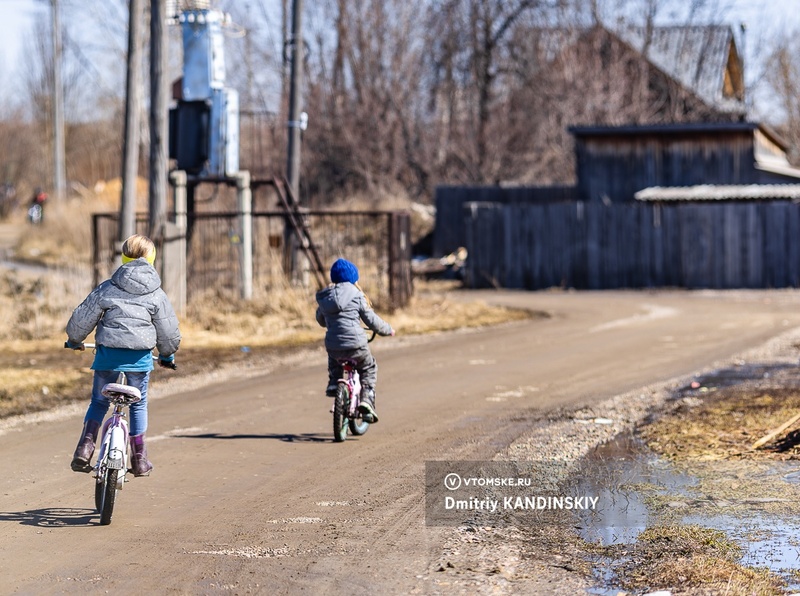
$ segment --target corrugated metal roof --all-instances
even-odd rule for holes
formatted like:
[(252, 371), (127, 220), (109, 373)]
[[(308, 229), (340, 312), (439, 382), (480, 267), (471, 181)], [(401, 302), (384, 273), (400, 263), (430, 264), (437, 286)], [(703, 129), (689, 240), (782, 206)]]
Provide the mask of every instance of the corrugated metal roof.
[(800, 184), (754, 184), (750, 185), (702, 185), (683, 187), (649, 187), (634, 193), (635, 200), (645, 202), (668, 201), (710, 201), (733, 200), (800, 200)]
[(731, 44), (735, 44), (730, 26), (712, 25), (704, 26), (672, 26), (651, 28), (649, 36), (647, 28), (628, 26), (613, 30), (621, 39), (643, 54), (656, 66), (694, 92), (709, 104), (730, 112), (745, 112), (744, 103), (733, 98), (727, 98), (723, 96), (724, 75), (728, 62)]

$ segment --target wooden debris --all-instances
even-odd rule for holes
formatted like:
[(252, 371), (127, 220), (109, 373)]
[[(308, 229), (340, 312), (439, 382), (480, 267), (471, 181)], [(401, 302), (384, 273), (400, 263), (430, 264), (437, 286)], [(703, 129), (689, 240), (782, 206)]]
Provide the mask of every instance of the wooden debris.
[(752, 449), (757, 449), (765, 445), (779, 436), (797, 422), (800, 418), (800, 413), (798, 413), (780, 426), (763, 437), (759, 439), (752, 445)]

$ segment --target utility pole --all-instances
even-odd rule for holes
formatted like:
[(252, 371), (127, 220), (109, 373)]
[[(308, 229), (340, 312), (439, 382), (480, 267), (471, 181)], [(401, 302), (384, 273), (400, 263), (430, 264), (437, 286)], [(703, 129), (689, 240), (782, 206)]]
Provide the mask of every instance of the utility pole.
[(150, 111), (149, 202), (149, 236), (155, 241), (163, 240), (165, 231), (167, 204), (166, 196), (167, 188), (168, 146), (168, 95), (169, 85), (167, 80), (168, 58), (168, 42), (166, 32), (166, 0), (151, 0), (150, 43), (150, 82), (151, 102)]
[(130, 0), (129, 11), (129, 22), (126, 89), (125, 122), (123, 150), (122, 189), (120, 213), (119, 240), (123, 241), (136, 232), (136, 211), (140, 132), (140, 107), (139, 102), (141, 79), (141, 32), (142, 0)]
[(59, 0), (51, 0), (53, 56), (53, 104), (52, 108), (54, 153), (53, 188), (55, 197), (59, 200), (65, 198), (66, 194), (65, 152), (63, 91), (61, 71), (62, 51), (62, 45)]
[(299, 178), (301, 131), (302, 123), (300, 122), (302, 106), (301, 95), (303, 71), (302, 14), (302, 0), (293, 0), (293, 9), (292, 34), (288, 43), (291, 59), (290, 90), (288, 132), (287, 176), (290, 188), (295, 199), (299, 204)]

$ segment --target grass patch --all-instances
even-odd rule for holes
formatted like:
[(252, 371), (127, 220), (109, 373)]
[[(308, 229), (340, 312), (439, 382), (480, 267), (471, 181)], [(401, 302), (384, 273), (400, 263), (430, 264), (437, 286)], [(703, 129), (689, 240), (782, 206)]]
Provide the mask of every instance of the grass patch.
[(651, 449), (674, 461), (718, 461), (730, 459), (762, 460), (767, 459), (777, 460), (794, 459), (800, 456), (800, 446), (788, 445), (784, 451), (773, 449), (751, 450), (753, 443), (800, 411), (800, 390), (773, 386), (766, 389), (735, 387), (718, 391), (700, 405), (682, 404), (672, 413), (641, 429), (641, 434)]
[(741, 555), (741, 549), (722, 532), (696, 525), (666, 525), (651, 527), (642, 532), (634, 545), (618, 545), (601, 548), (600, 553), (618, 560), (612, 567), (619, 583), (627, 590), (641, 593), (658, 590), (672, 590), (676, 593), (771, 596), (783, 593), (783, 582), (774, 575), (765, 570), (755, 570), (741, 566), (737, 561)]

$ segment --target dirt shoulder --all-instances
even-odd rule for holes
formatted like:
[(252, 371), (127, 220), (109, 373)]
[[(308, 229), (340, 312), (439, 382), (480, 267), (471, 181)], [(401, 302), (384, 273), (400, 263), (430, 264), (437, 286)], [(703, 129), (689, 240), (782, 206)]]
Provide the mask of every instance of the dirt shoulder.
[[(787, 582), (796, 585), (798, 564), (781, 569), (781, 576), (759, 564), (752, 568), (741, 562), (749, 539), (764, 540), (738, 531), (738, 542), (721, 531), (703, 525), (703, 520), (720, 514), (749, 515), (778, 514), (791, 521), (800, 515), (800, 487), (780, 481), (781, 469), (770, 468), (769, 462), (800, 459), (800, 431), (790, 429), (760, 451), (752, 450), (752, 443), (800, 411), (800, 371), (797, 366), (800, 341), (800, 329), (792, 329), (763, 344), (688, 375), (638, 388), (589, 407), (559, 410), (539, 421), (494, 458), (499, 461), (560, 462), (554, 467), (570, 487), (583, 475), (604, 474), (585, 458), (597, 448), (622, 436), (638, 437), (678, 472), (696, 477), (695, 498), (666, 496), (649, 501), (652, 517), (637, 540), (614, 545), (583, 540), (571, 516), (540, 525), (497, 527), (485, 516), (452, 532), (439, 562), (432, 565), (428, 579), (444, 594), (452, 589), (483, 594), (573, 594), (589, 591), (606, 594), (642, 593), (661, 590), (684, 595), (737, 594), (777, 595), (786, 593)], [(686, 514), (686, 506), (701, 520), (693, 525), (676, 521), (670, 507)], [(733, 524), (748, 525), (739, 518), (732, 517)], [(629, 452), (611, 457), (630, 457)]]

